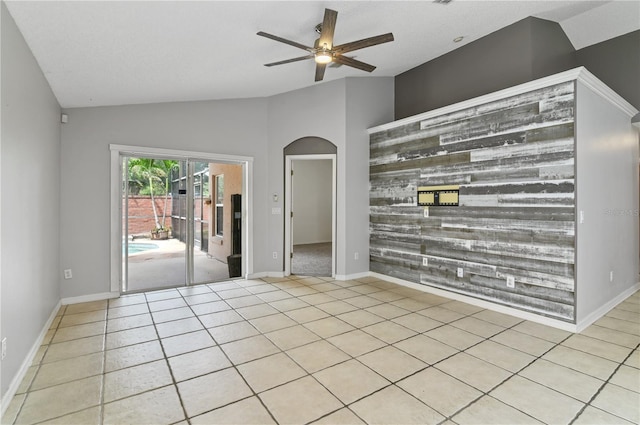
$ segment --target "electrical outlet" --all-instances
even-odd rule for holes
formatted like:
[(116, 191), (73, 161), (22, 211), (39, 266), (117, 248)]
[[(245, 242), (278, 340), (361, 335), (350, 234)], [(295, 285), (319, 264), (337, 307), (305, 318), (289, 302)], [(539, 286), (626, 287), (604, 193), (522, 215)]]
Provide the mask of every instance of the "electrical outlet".
[(64, 278), (68, 280), (68, 279), (72, 279), (73, 275), (72, 274), (72, 270), (70, 269), (65, 269), (64, 272)]
[(277, 259), (278, 258), (278, 254), (275, 250), (272, 254), (273, 259)]
[(506, 286), (509, 288), (514, 288), (515, 286), (515, 280), (514, 276), (507, 276), (506, 279)]
[(614, 272), (611, 270), (609, 275), (609, 279), (611, 283), (613, 282), (614, 278)]
[(1, 344), (1, 359), (4, 360), (6, 356), (7, 352), (7, 339), (6, 337), (2, 339)]
[(427, 257), (423, 257), (422, 265), (424, 266), (428, 266), (428, 259)]
[(359, 258), (359, 254), (360, 253), (356, 252), (354, 254), (354, 260), (358, 260)]
[(457, 277), (462, 278), (464, 276), (464, 272), (462, 267), (458, 267), (457, 270)]

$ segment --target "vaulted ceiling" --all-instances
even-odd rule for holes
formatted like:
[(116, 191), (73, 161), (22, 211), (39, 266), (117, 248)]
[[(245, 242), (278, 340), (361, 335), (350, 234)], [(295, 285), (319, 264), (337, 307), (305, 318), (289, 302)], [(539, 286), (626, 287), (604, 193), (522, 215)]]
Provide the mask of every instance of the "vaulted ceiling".
[[(6, 1), (7, 6), (50, 84), (62, 107), (76, 107), (270, 96), (315, 84), (313, 60), (266, 68), (263, 64), (303, 55), (305, 51), (255, 35), (260, 30), (311, 46), (317, 36), (314, 27), (322, 21), (324, 7), (338, 11), (334, 42), (340, 44), (392, 31), (396, 41), (352, 52), (356, 59), (375, 65), (377, 69), (371, 74), (344, 66), (327, 69), (324, 82), (352, 76), (394, 76), (522, 19), (532, 16), (559, 22), (576, 49), (640, 29), (640, 1), (470, 1), (454, 0), (448, 3), (425, 1), (55, 1)], [(458, 37), (465, 37), (459, 43), (452, 41)]]

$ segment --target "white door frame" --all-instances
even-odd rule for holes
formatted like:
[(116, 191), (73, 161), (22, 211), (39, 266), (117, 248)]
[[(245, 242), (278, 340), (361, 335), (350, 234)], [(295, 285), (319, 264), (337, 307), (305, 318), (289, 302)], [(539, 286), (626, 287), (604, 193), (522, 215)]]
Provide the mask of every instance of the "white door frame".
[(286, 155), (285, 180), (285, 236), (284, 241), (285, 245), (284, 254), (284, 275), (288, 277), (291, 273), (291, 257), (293, 240), (292, 235), (292, 222), (291, 218), (292, 208), (292, 162), (303, 160), (332, 160), (332, 229), (331, 233), (332, 237), (332, 244), (331, 277), (335, 277), (336, 269), (336, 240), (337, 194), (336, 185), (337, 181), (336, 172), (336, 154), (310, 154), (308, 155)]
[(122, 184), (122, 165), (121, 156), (158, 157), (165, 157), (180, 160), (204, 160), (216, 163), (225, 163), (242, 165), (243, 175), (242, 230), (242, 275), (247, 277), (253, 274), (253, 254), (249, 248), (253, 246), (253, 217), (249, 212), (253, 205), (253, 157), (227, 155), (178, 150), (110, 144), (111, 153), (110, 166), (111, 170), (110, 185), (110, 223), (111, 227), (110, 250), (110, 286), (111, 292), (121, 293), (122, 279), (122, 200), (121, 196)]

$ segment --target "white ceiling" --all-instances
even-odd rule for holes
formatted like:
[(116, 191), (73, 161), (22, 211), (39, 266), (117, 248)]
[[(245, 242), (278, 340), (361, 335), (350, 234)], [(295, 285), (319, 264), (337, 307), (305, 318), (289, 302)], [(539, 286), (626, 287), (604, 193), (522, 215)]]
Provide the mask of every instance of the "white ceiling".
[[(262, 64), (304, 55), (304, 51), (255, 35), (260, 30), (312, 46), (317, 35), (313, 29), (322, 19), (325, 6), (339, 11), (334, 43), (340, 44), (392, 31), (396, 41), (353, 52), (357, 59), (377, 66), (373, 76), (394, 76), (529, 16), (534, 16), (559, 22), (577, 49), (640, 29), (640, 2), (636, 0), (607, 2), (597, 1), (474, 1), (454, 0), (447, 5), (426, 1), (69, 1), (6, 1), (7, 6), (40, 65), (62, 107), (76, 107), (270, 96), (314, 84), (314, 61), (304, 61), (268, 68)], [(369, 74), (343, 66), (326, 70), (325, 81)], [(453, 38), (465, 36), (461, 43), (454, 43)]]

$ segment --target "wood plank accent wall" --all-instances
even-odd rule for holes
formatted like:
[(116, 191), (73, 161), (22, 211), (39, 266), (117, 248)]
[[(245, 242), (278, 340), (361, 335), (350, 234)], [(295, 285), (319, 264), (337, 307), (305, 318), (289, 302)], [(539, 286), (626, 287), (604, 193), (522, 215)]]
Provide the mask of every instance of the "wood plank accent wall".
[[(575, 82), (571, 81), (500, 100), (376, 132), (370, 135), (370, 267), (374, 272), (467, 295), (571, 322), (575, 319), (574, 267), (575, 253), (574, 137)], [(460, 184), (458, 207), (429, 207), (427, 218), (424, 207), (417, 206), (417, 187), (423, 186)], [(515, 280), (515, 288), (506, 287), (506, 279), (512, 276)], [(464, 277), (457, 277), (457, 268), (463, 268)]]

